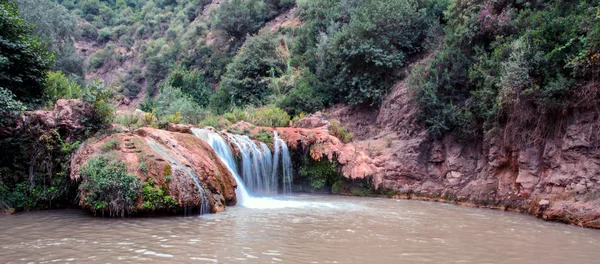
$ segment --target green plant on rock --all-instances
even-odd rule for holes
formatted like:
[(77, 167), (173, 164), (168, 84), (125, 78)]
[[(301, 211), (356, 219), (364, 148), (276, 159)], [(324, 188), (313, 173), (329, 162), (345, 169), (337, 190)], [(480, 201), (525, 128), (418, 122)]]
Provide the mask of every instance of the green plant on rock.
[(251, 136), (256, 139), (257, 139), (262, 142), (266, 143), (267, 145), (271, 145), (273, 144), (272, 140), (273, 136), (272, 135), (269, 131), (262, 129), (259, 132)]
[(316, 161), (306, 155), (303, 162), (298, 171), (300, 178), (306, 179), (306, 183), (304, 189), (308, 191), (315, 191), (319, 190), (336, 191), (334, 187), (338, 186), (343, 179), (343, 177), (338, 170), (338, 165), (337, 161), (330, 161), (328, 158), (324, 157), (317, 161)]
[(101, 150), (104, 152), (108, 152), (114, 150), (118, 150), (120, 147), (120, 141), (117, 139), (112, 139), (107, 141), (101, 146)]
[(330, 125), (329, 129), (332, 134), (333, 135), (341, 140), (342, 142), (347, 143), (351, 142), (354, 135), (354, 133), (350, 132), (343, 126), (339, 120), (335, 119), (334, 119), (330, 121)]
[(151, 178), (150, 177), (146, 183), (145, 182), (142, 191), (143, 201), (142, 208), (152, 211), (156, 210), (176, 208), (179, 204), (177, 200), (168, 195), (168, 191), (160, 188), (154, 187), (155, 183), (154, 179)]
[(101, 212), (103, 216), (106, 212), (111, 216), (123, 216), (134, 212), (136, 202), (141, 192), (142, 184), (135, 175), (127, 174), (127, 169), (125, 164), (116, 160), (110, 160), (105, 157), (94, 157), (88, 161), (80, 170), (80, 174), (82, 178), (83, 182), (79, 187), (82, 194), (81, 200), (95, 213)]

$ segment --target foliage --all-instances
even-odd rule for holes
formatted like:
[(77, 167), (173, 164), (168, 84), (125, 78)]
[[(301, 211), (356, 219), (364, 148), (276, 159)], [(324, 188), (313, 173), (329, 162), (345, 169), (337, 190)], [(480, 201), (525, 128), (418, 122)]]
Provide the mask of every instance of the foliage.
[(13, 93), (9, 90), (0, 87), (0, 116), (9, 115), (17, 115), (19, 114), (26, 109), (25, 105), (21, 102), (15, 99), (15, 97)]
[(341, 124), (339, 120), (333, 119), (330, 121), (330, 125), (329, 129), (332, 135), (333, 135), (341, 140), (342, 142), (347, 143), (351, 142), (354, 135), (354, 133), (350, 132)]
[(270, 132), (263, 129), (262, 128), (259, 132), (251, 136), (254, 138), (269, 145), (272, 145), (273, 142), (272, 141), (273, 136)]
[(208, 83), (204, 79), (203, 75), (197, 72), (184, 70), (185, 69), (177, 69), (170, 73), (167, 79), (167, 84), (175, 88), (179, 89), (184, 93), (190, 96), (199, 106), (204, 108), (208, 105), (211, 93), (211, 89)]
[(60, 71), (69, 76), (75, 76), (79, 78), (84, 78), (84, 64), (83, 59), (77, 52), (74, 46), (74, 41), (80, 34), (75, 17), (69, 13), (67, 9), (51, 0), (15, 0), (19, 8), (21, 15), (25, 21), (34, 25), (32, 29), (33, 34), (49, 44), (49, 49), (54, 53), (56, 58), (53, 70)]
[(597, 53), (594, 36), (598, 30), (597, 2), (583, 0), (572, 3), (560, 0), (548, 1), (527, 3), (508, 1), (495, 2), (487, 1), (466, 1), (462, 4), (453, 2), (447, 11), (446, 44), (427, 63), (413, 69), (411, 76), (411, 87), (415, 90), (416, 102), (420, 107), (420, 118), (436, 139), (449, 132), (461, 139), (484, 135), (500, 126), (505, 126), (505, 140), (533, 142), (541, 140), (558, 125), (570, 109), (581, 107), (589, 107), (597, 102), (597, 90), (585, 88), (586, 84), (594, 80), (593, 76), (598, 68), (592, 57)]
[(172, 87), (168, 85), (164, 85), (161, 90), (161, 92), (154, 101), (156, 108), (156, 114), (159, 118), (163, 117), (165, 118), (169, 117), (171, 118), (170, 122), (177, 123), (184, 122), (193, 124), (197, 124), (205, 114), (204, 110), (192, 99), (190, 95), (183, 93), (181, 89)]
[(214, 30), (222, 30), (232, 37), (237, 39), (239, 41), (246, 37), (247, 34), (255, 34), (265, 23), (267, 18), (264, 1), (254, 0), (249, 0), (245, 1), (241, 0), (226, 0), (221, 2), (221, 3), (215, 14), (212, 26)]
[(80, 170), (80, 174), (84, 182), (79, 187), (83, 194), (81, 200), (91, 208), (96, 214), (99, 210), (103, 214), (107, 213), (111, 216), (125, 216), (125, 214), (131, 214), (135, 209), (135, 203), (141, 192), (142, 184), (136, 176), (128, 174), (125, 164), (121, 162), (103, 157), (96, 157), (89, 160)]
[(148, 182), (144, 183), (142, 190), (143, 201), (142, 208), (153, 211), (155, 210), (176, 208), (179, 204), (177, 200), (168, 195), (168, 191), (166, 188), (162, 188), (154, 187), (155, 183), (151, 177)]
[(347, 102), (352, 104), (367, 103), (371, 104), (380, 102), (390, 89), (394, 80), (399, 77), (393, 75), (395, 71), (406, 64), (406, 59), (412, 54), (422, 51), (430, 22), (424, 9), (419, 10), (417, 1), (411, 0), (404, 1), (388, 0), (381, 0), (377, 1), (367, 1), (357, 9), (350, 19), (349, 23), (341, 28), (332, 38), (330, 46), (334, 66), (338, 73), (334, 83)]
[(87, 84), (82, 97), (83, 101), (88, 103), (94, 108), (94, 117), (90, 120), (84, 120), (91, 129), (98, 128), (103, 128), (109, 125), (113, 121), (115, 108), (113, 104), (112, 104), (115, 96), (114, 91), (109, 87), (105, 87), (104, 83), (97, 79), (93, 80)]
[(50, 69), (53, 57), (41, 40), (32, 35), (32, 26), (24, 21), (20, 16), (16, 4), (4, 0), (0, 2), (0, 37), (0, 60), (0, 86), (11, 91), (16, 96), (17, 100), (28, 102), (32, 102), (41, 97), (43, 93), (43, 86), (45, 79), (45, 71)]
[[(21, 130), (17, 137), (4, 137), (0, 139), (0, 148), (12, 154), (10, 155), (0, 155), (0, 210), (19, 210), (53, 208), (62, 207), (72, 203), (76, 194), (74, 186), (71, 182), (69, 175), (70, 160), (71, 154), (79, 145), (79, 141), (66, 141), (67, 136), (59, 134), (58, 130), (50, 129), (37, 125), (31, 125), (26, 129)], [(30, 173), (22, 173), (26, 171)]]
[(120, 147), (120, 141), (117, 139), (112, 139), (107, 141), (101, 146), (101, 150), (104, 152), (108, 152), (114, 150), (118, 150)]
[(269, 105), (257, 108), (250, 108), (246, 110), (246, 116), (249, 120), (244, 120), (258, 126), (275, 127), (284, 127), (289, 125), (290, 121), (290, 116), (284, 111), (278, 107)]
[(298, 182), (307, 182), (303, 187), (305, 191), (312, 191), (323, 190), (332, 191), (332, 187), (334, 186), (343, 179), (343, 175), (338, 170), (338, 165), (337, 161), (330, 161), (325, 157), (317, 161), (307, 156), (305, 156), (301, 165), (298, 170), (299, 177)]
[(319, 110), (323, 108), (325, 95), (323, 85), (316, 77), (316, 76), (306, 69), (302, 72), (302, 76), (296, 80), (295, 86), (285, 95), (279, 105), (283, 109), (292, 115), (297, 115), (301, 113), (311, 113)]
[(268, 83), (273, 71), (280, 72), (284, 65), (276, 51), (277, 44), (269, 33), (250, 37), (244, 44), (232, 62), (227, 68), (227, 73), (223, 78), (221, 82), (216, 95), (211, 98), (211, 103), (214, 108), (221, 110), (221, 112), (231, 105), (237, 106), (256, 105), (261, 105), (266, 103), (268, 96), (272, 94), (272, 90), (269, 88)]
[(70, 79), (64, 74), (59, 71), (57, 72), (48, 72), (47, 75), (44, 90), (44, 99), (47, 105), (52, 105), (59, 99), (71, 99), (80, 98), (83, 94), (83, 90), (79, 84), (74, 81)]

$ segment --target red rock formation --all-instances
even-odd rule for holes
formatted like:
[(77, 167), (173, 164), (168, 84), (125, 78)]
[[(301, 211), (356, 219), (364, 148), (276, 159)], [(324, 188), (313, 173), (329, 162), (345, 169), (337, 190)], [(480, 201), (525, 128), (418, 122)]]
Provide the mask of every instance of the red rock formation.
[[(369, 168), (366, 172), (372, 172), (374, 187), (406, 194), (420, 194), (406, 197), (429, 199), (433, 198), (490, 207), (506, 208), (535, 214), (545, 219), (562, 221), (588, 227), (600, 227), (600, 152), (598, 143), (600, 139), (600, 117), (595, 109), (570, 115), (563, 134), (556, 135), (539, 144), (525, 146), (504, 144), (501, 136), (489, 135), (486, 141), (476, 140), (459, 142), (450, 136), (437, 140), (432, 140), (423, 126), (417, 121), (415, 104), (410, 101), (412, 97), (405, 81), (398, 84), (376, 112), (369, 115), (360, 115), (351, 107), (338, 107), (331, 111), (328, 118), (336, 118), (358, 135), (358, 140), (344, 146), (328, 146), (347, 154), (351, 150), (367, 153), (369, 158), (349, 162), (353, 169)], [(364, 174), (359, 172), (352, 172), (353, 176)], [(356, 167), (357, 162), (362, 165)]]
[[(190, 176), (181, 166), (185, 166), (194, 172), (207, 192), (212, 212), (224, 211), (225, 205), (234, 205), (236, 201), (235, 190), (237, 184), (232, 176), (216, 155), (210, 146), (203, 141), (190, 134), (172, 132), (150, 128), (141, 128), (134, 133), (117, 133), (88, 141), (74, 154), (71, 163), (71, 179), (80, 180), (79, 170), (90, 158), (103, 155), (107, 155), (126, 164), (128, 173), (136, 175), (141, 181), (146, 181), (151, 177), (158, 186), (167, 185), (170, 196), (177, 200), (181, 207), (199, 207), (202, 199), (194, 182)], [(118, 140), (119, 144), (118, 148), (107, 153), (101, 148), (108, 140)], [(149, 145), (149, 141), (155, 142), (170, 156), (166, 158), (163, 153), (158, 153)], [(147, 169), (143, 171), (139, 168), (142, 161)], [(137, 205), (137, 209), (141, 211), (141, 200)], [(85, 209), (88, 205), (83, 203), (79, 205)], [(176, 160), (178, 164), (170, 161), (171, 157)], [(166, 176), (170, 176), (168, 182)]]

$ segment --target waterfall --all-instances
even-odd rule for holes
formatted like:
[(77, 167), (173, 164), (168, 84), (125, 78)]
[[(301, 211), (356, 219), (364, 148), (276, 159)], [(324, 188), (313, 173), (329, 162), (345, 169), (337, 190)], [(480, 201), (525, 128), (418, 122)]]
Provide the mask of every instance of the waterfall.
[(262, 196), (278, 194), (280, 165), (283, 177), (282, 188), (284, 194), (291, 194), (292, 172), (292, 167), (291, 160), (288, 148), (284, 141), (274, 132), (273, 142), (274, 150), (272, 153), (268, 145), (262, 142), (255, 142), (248, 136), (229, 134), (225, 134), (230, 142), (239, 150), (239, 167), (229, 146), (223, 137), (219, 134), (211, 130), (194, 128), (191, 133), (208, 143), (230, 171), (238, 184), (236, 191), (238, 198), (238, 203), (247, 207), (261, 207), (272, 201), (253, 198), (251, 194)]
[(201, 197), (201, 203), (200, 214), (206, 214), (210, 213), (210, 205), (205, 189), (201, 185), (196, 174), (189, 168), (180, 163), (179, 161), (170, 155), (156, 142), (150, 139), (147, 139), (148, 145), (162, 157), (170, 163), (172, 164), (172, 168), (173, 170), (177, 169), (181, 169), (187, 173), (192, 179), (197, 187)]
[(243, 182), (239, 176), (237, 169), (236, 162), (234, 157), (229, 146), (225, 140), (218, 134), (210, 130), (206, 129), (201, 129), (193, 128), (192, 131), (193, 134), (206, 142), (211, 146), (219, 158), (225, 165), (232, 174), (237, 183), (236, 195), (238, 203), (242, 204), (249, 199), (249, 195)]
[(239, 149), (241, 158), (241, 176), (249, 191), (256, 195), (260, 195), (263, 196), (275, 194), (277, 193), (277, 175), (272, 173), (273, 167), (274, 166), (272, 154), (270, 150), (266, 144), (262, 142), (256, 143), (247, 136), (228, 134), (227, 135), (230, 141)]
[(274, 131), (274, 160), (272, 172), (273, 173), (273, 177), (277, 178), (278, 170), (278, 162), (281, 155), (282, 162), (282, 174), (283, 176), (282, 181), (283, 189), (283, 193), (287, 195), (291, 194), (291, 184), (293, 179), (292, 172), (292, 165), (288, 147), (286, 143), (279, 137), (277, 131)]

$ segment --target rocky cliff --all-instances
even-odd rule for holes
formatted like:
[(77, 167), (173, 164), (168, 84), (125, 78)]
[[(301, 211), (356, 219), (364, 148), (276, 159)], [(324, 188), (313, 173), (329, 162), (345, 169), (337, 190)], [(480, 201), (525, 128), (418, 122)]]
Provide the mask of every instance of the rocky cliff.
[(459, 142), (449, 135), (440, 140), (432, 140), (423, 126), (417, 121), (415, 105), (405, 81), (398, 84), (379, 109), (361, 109), (354, 107), (342, 106), (331, 109), (325, 114), (312, 115), (295, 124), (305, 128), (327, 127), (328, 119), (338, 119), (356, 134), (356, 140), (338, 151), (341, 156), (356, 153), (355, 158), (343, 158), (352, 168), (344, 168), (344, 175), (348, 177), (372, 177), (374, 188), (396, 192), (398, 197), (424, 199), (506, 209), (532, 213), (545, 219), (565, 222), (587, 227), (600, 228), (600, 152), (599, 148), (600, 130), (599, 110), (595, 109), (570, 114), (562, 132), (535, 144), (521, 145), (505, 144), (501, 132), (489, 136), (485, 139)]

